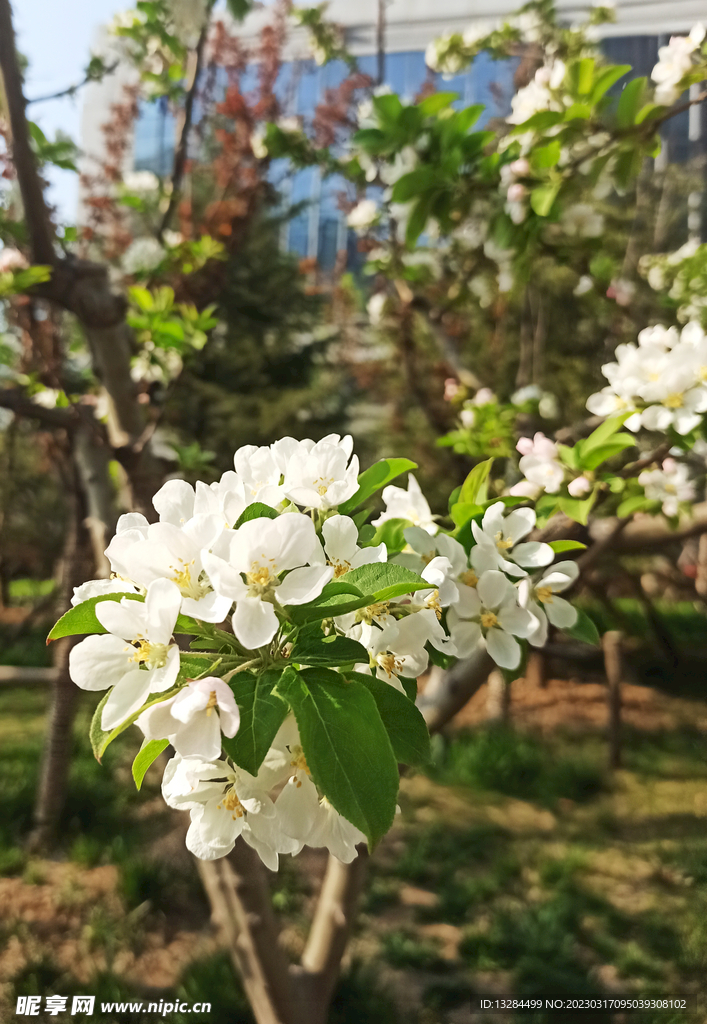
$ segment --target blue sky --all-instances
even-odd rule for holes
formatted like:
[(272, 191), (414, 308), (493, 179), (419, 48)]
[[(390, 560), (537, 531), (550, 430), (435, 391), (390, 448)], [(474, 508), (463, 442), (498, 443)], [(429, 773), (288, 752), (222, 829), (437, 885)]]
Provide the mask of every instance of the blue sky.
[[(30, 65), (25, 90), (28, 98), (58, 91), (80, 80), (88, 60), (92, 42), (98, 27), (111, 20), (115, 12), (132, 6), (129, 0), (12, 0), (14, 22), (20, 51), (28, 58)], [(57, 128), (61, 128), (78, 143), (82, 97), (80, 92), (76, 98), (31, 105), (30, 115), (48, 136), (53, 137)], [(74, 223), (78, 188), (76, 175), (52, 169), (50, 199), (58, 208), (61, 222)]]

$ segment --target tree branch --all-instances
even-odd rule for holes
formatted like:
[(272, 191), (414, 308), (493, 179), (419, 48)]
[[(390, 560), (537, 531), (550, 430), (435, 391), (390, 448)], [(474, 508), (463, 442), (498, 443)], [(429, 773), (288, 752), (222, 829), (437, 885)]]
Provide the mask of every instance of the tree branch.
[(278, 941), (278, 931), (263, 866), (258, 856), (240, 837), (229, 857), (213, 861), (197, 860), (197, 867), (211, 904), (214, 921), (223, 931), (236, 968), (242, 978), (248, 998), (258, 1024), (293, 1024), (295, 1007), (290, 974), (286, 957)]
[(23, 92), (22, 78), (18, 62), (11, 10), (9, 0), (0, 0), (0, 70), (2, 74), (12, 137), (12, 153), (23, 203), (34, 262), (52, 266), (56, 261), (54, 242), (54, 233), (43, 192), (43, 187), (31, 146), (25, 111), (26, 103)]
[(36, 419), (48, 427), (57, 428), (69, 428), (78, 421), (72, 408), (53, 409), (44, 407), (34, 402), (18, 388), (0, 389), (0, 407), (10, 410), (18, 416)]
[(167, 208), (162, 219), (157, 236), (161, 241), (165, 231), (169, 226), (173, 214), (180, 199), (181, 187), (186, 167), (188, 152), (188, 143), (192, 125), (194, 105), (203, 59), (203, 54), (209, 30), (212, 3), (209, 7), (207, 17), (199, 37), (194, 53), (194, 61), (191, 79), (186, 95), (182, 126), (179, 141), (176, 149), (172, 177), (172, 190)]

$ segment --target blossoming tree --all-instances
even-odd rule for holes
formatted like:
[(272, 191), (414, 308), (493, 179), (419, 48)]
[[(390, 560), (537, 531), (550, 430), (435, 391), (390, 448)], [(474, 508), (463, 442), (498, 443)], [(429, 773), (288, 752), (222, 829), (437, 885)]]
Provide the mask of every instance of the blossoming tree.
[[(705, 259), (699, 251), (642, 265), (659, 288), (671, 277), (685, 326), (648, 325), (602, 369), (609, 384), (586, 403), (596, 421), (563, 438), (517, 436), (520, 417), (538, 413), (545, 395), (527, 387), (500, 405), (489, 390), (452, 379), (447, 395), (459, 409), (459, 426), (442, 440), (477, 463), (450, 496), (447, 516), (433, 515), (406, 457), (387, 457), (360, 472), (351, 437), (284, 438), (266, 447), (241, 446), (230, 469), (215, 483), (160, 482), (155, 467), (145, 463), (145, 410), (131, 373), (130, 326), (152, 343), (137, 357), (170, 373), (164, 338), (202, 344), (218, 310), (188, 305), (153, 287), (160, 273), (189, 275), (225, 253), (205, 230), (196, 240), (168, 236), (183, 180), (194, 90), (208, 35), (209, 5), (144, 0), (116, 26), (149, 89), (184, 101), (184, 126), (170, 191), (160, 187), (155, 237), (131, 241), (114, 211), (106, 233), (89, 239), (106, 261), (124, 253), (133, 313), (111, 289), (106, 264), (60, 255), (47, 210), (27, 124), (7, 0), (0, 0), (0, 57), (12, 135), (9, 149), (24, 201), (28, 252), (3, 256), (3, 292), (44, 298), (76, 314), (86, 330), (95, 368), (109, 396), (110, 444), (120, 435), (134, 494), (103, 554), (109, 571), (74, 588), (70, 607), (51, 630), (49, 640), (76, 640), (68, 655), (71, 680), (85, 690), (107, 691), (96, 708), (90, 738), (99, 760), (114, 738), (136, 723), (144, 738), (132, 766), (137, 786), (169, 746), (175, 752), (163, 769), (162, 792), (168, 805), (189, 814), (186, 844), (199, 860), (204, 882), (259, 1022), (324, 1022), (353, 917), (365, 859), (395, 821), (400, 765), (420, 766), (429, 759), (429, 732), (449, 719), (495, 664), (512, 680), (532, 648), (543, 649), (551, 629), (596, 643), (596, 627), (571, 599), (583, 573), (612, 544), (644, 545), (707, 531), (705, 518), (678, 523), (695, 494), (690, 460), (707, 412), (707, 343), (701, 321), (700, 274), (681, 276), (686, 261)], [(246, 150), (248, 168), (279, 155), (347, 174), (362, 192), (350, 223), (369, 237), (369, 264), (381, 283), (370, 303), (371, 317), (404, 335), (416, 310), (434, 323), (457, 304), (491, 305), (550, 248), (558, 260), (601, 235), (604, 215), (586, 200), (587, 182), (602, 195), (628, 186), (658, 146), (658, 129), (685, 88), (707, 76), (703, 28), (665, 47), (653, 76), (658, 89), (632, 78), (614, 103), (609, 92), (631, 69), (602, 63), (583, 29), (562, 29), (548, 0), (534, 0), (514, 22), (434, 41), (427, 52), (429, 64), (445, 73), (464, 67), (483, 48), (500, 57), (527, 50), (539, 66), (513, 99), (511, 115), (497, 130), (473, 131), (480, 108), (458, 109), (450, 93), (432, 92), (411, 105), (388, 91), (369, 92), (358, 109), (359, 127), (345, 145), (316, 146), (300, 122), (271, 121), (227, 140), (229, 159)], [(301, 963), (289, 965), (279, 945), (264, 873), (306, 846), (327, 848), (331, 856)], [(318, 61), (345, 56), (340, 35), (314, 10), (298, 16), (313, 32)], [(239, 190), (255, 202), (254, 179), (233, 174), (218, 208), (205, 207), (202, 223), (223, 224)], [(447, 671), (441, 683), (417, 697), (417, 679), (431, 664)], [(148, 214), (138, 181), (117, 178), (117, 191)], [(35, 413), (19, 379), (4, 402), (21, 413)], [(609, 522), (602, 540), (592, 538), (590, 518)], [(382, 204), (364, 192), (371, 183), (385, 189)], [(236, 119), (238, 94), (220, 112)], [(385, 509), (369, 522), (378, 491)]]

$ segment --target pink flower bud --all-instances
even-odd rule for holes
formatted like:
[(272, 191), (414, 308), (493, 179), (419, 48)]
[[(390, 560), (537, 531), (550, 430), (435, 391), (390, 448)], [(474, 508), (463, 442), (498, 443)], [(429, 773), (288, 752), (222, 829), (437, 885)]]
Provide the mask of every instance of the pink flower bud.
[(580, 476), (572, 480), (568, 485), (568, 492), (572, 497), (579, 498), (587, 494), (591, 489), (591, 482), (584, 476)]
[(521, 202), (525, 197), (527, 193), (526, 187), (522, 184), (516, 182), (509, 187), (507, 194), (507, 198), (509, 202)]

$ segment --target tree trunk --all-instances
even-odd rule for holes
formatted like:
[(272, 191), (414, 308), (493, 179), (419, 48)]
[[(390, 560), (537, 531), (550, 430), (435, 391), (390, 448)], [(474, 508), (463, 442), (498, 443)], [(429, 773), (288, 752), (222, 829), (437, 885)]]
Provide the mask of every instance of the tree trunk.
[(496, 669), (489, 674), (487, 684), (488, 688), (486, 706), (486, 719), (488, 723), (508, 724), (510, 717), (510, 684), (506, 683), (501, 671)]
[[(46, 848), (53, 839), (66, 799), (72, 747), (72, 729), (78, 704), (79, 690), (69, 677), (69, 654), (78, 638), (66, 637), (54, 642), (53, 662), (57, 675), (53, 688), (34, 816), (34, 828), (28, 840), (28, 848), (34, 851)], [(80, 503), (78, 495), (74, 494), (73, 506), (64, 549), (60, 590), (60, 607), (62, 611), (68, 607), (73, 588), (86, 580), (88, 538), (80, 516)]]

